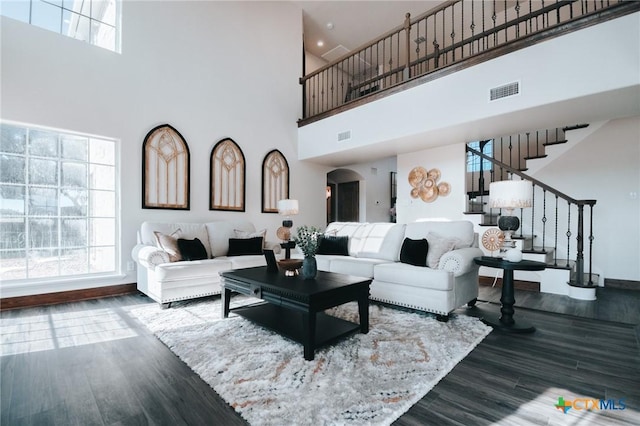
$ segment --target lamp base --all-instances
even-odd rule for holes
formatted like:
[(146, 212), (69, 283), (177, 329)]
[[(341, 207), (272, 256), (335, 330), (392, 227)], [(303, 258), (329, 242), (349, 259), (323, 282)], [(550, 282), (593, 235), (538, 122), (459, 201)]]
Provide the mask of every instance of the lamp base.
[(504, 240), (502, 241), (500, 250), (501, 256), (506, 258), (508, 252), (512, 250), (516, 250), (516, 246), (515, 241), (512, 240), (512, 234), (519, 228), (520, 224), (519, 218), (516, 216), (505, 215), (501, 215), (498, 220), (498, 225), (499, 229), (503, 231), (504, 236)]
[(505, 253), (504, 259), (505, 259), (510, 262), (519, 262), (522, 260), (523, 256), (522, 252), (519, 249), (515, 248), (510, 248), (512, 249), (508, 249)]
[(501, 215), (498, 220), (498, 225), (499, 229), (506, 233), (508, 231), (512, 232), (517, 230), (520, 226), (520, 221), (517, 216), (513, 216)]

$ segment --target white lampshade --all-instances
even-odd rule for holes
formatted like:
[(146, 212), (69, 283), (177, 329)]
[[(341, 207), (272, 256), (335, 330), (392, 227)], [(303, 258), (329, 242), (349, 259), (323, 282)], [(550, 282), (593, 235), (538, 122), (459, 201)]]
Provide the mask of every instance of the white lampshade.
[(532, 207), (533, 189), (531, 182), (520, 180), (507, 180), (505, 181), (499, 181), (490, 183), (489, 190), (489, 206), (492, 208), (503, 208), (507, 209), (524, 208)]
[(278, 211), (280, 215), (289, 216), (298, 214), (299, 210), (298, 200), (290, 199), (283, 199), (278, 201)]

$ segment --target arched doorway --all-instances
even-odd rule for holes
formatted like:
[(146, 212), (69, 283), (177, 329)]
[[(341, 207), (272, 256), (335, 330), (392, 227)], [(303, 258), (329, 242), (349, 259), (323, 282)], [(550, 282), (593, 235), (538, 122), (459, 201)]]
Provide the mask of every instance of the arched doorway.
[(354, 221), (356, 222), (361, 221), (365, 213), (362, 204), (362, 197), (366, 194), (362, 187), (364, 184), (364, 177), (355, 171), (348, 169), (337, 169), (327, 173), (327, 190), (326, 194), (327, 202), (327, 223), (338, 221), (345, 222)]

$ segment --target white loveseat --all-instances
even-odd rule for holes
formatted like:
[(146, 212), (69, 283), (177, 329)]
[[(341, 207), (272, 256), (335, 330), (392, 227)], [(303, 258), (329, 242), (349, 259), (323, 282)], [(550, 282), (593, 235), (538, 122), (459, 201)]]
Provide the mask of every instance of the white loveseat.
[[(438, 319), (446, 321), (451, 312), (465, 304), (474, 305), (478, 295), (478, 266), (473, 262), (474, 257), (482, 256), (483, 252), (478, 247), (477, 236), (474, 232), (472, 223), (467, 221), (427, 221), (406, 224), (335, 222), (328, 225), (324, 235), (348, 236), (348, 255), (318, 254), (316, 257), (319, 270), (362, 276), (372, 278), (370, 299), (386, 303), (431, 312), (438, 315)], [(400, 262), (400, 252), (405, 238), (416, 240), (426, 238), (429, 244), (430, 260), (433, 267), (415, 265)]]
[[(229, 248), (229, 239), (237, 237), (237, 230), (247, 233), (256, 232), (254, 225), (247, 221), (215, 221), (204, 223), (162, 223), (144, 222), (138, 233), (138, 243), (132, 251), (132, 257), (137, 263), (137, 289), (167, 308), (174, 301), (220, 294), (221, 290), (219, 272), (227, 270), (266, 265), (265, 257), (261, 255), (227, 256)], [(169, 254), (157, 246), (155, 232), (170, 235), (178, 230), (179, 238), (190, 239), (198, 238), (206, 249), (207, 259), (199, 260), (170, 262)], [(280, 248), (278, 244), (266, 242), (265, 246), (279, 253)]]

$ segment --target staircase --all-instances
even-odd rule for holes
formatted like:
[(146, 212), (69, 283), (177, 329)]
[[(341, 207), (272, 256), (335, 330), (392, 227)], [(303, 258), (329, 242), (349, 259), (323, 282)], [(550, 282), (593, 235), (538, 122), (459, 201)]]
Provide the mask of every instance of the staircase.
[[(519, 217), (521, 225), (513, 237), (524, 258), (547, 263), (547, 269), (540, 272), (516, 271), (514, 279), (540, 283), (540, 292), (567, 295), (580, 300), (596, 300), (595, 290), (600, 284), (599, 274), (593, 272), (592, 261), (592, 248), (593, 242), (592, 217), (595, 200), (577, 200), (549, 186), (526, 173), (530, 168), (536, 168), (535, 162), (548, 162), (557, 147), (568, 144), (571, 132), (587, 132), (587, 123), (570, 126), (520, 133), (467, 144), (467, 184), (468, 206), (465, 214), (469, 215), (481, 238), (489, 230), (495, 232), (501, 209), (489, 208), (489, 183), (509, 179), (530, 181), (533, 187), (533, 208), (515, 209), (513, 214)], [(491, 268), (481, 267), (480, 276), (499, 276), (501, 272)], [(585, 259), (585, 216), (588, 220), (588, 245)], [(491, 252), (480, 243), (486, 255), (499, 255), (497, 251)]]

